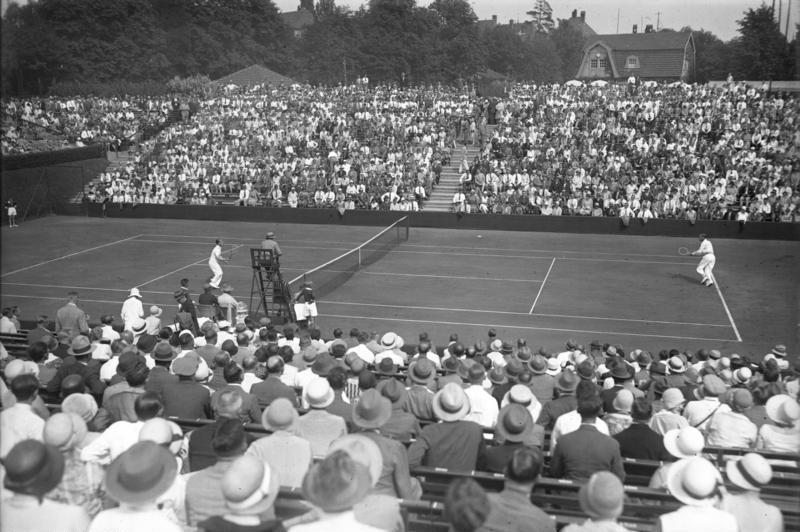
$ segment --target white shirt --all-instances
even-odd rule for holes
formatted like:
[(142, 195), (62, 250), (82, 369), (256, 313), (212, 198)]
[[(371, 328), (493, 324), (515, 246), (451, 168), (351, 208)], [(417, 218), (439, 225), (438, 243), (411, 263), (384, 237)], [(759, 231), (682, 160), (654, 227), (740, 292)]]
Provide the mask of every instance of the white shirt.
[(708, 239), (704, 239), (701, 243), (696, 253), (699, 255), (714, 254), (714, 250), (712, 244)]
[(358, 344), (348, 350), (346, 354), (352, 352), (354, 353), (366, 363), (369, 364), (373, 364), (375, 359), (375, 354), (368, 348), (363, 344)]
[(114, 423), (110, 426), (94, 440), (81, 450), (81, 460), (88, 462), (96, 462), (102, 465), (107, 465), (117, 457), (137, 442), (139, 438), (139, 433), (144, 422), (140, 421), (133, 422), (119, 421)]
[(120, 334), (115, 331), (111, 325), (105, 325), (101, 327), (103, 331), (103, 337), (111, 340), (112, 341), (120, 339)]
[(143, 318), (144, 315), (143, 306), (140, 299), (135, 297), (128, 297), (123, 304), (121, 312), (121, 317), (124, 323), (125, 330), (130, 330), (134, 321), (138, 318)]
[(338, 531), (359, 532), (380, 532), (381, 529), (377, 528), (358, 522), (355, 517), (354, 512), (352, 510), (335, 514), (323, 514), (321, 519), (310, 523), (297, 525), (290, 528), (290, 532), (323, 532)]
[(466, 420), (473, 421), (486, 428), (492, 428), (496, 425), (499, 412), (499, 407), (496, 399), (486, 392), (482, 385), (478, 385), (472, 384), (464, 390), (470, 402), (470, 411), (465, 418)]
[(18, 332), (13, 322), (6, 316), (2, 316), (0, 319), (0, 333), (5, 334), (15, 334)]
[(257, 377), (254, 373), (249, 372), (245, 372), (241, 384), (242, 389), (249, 394), (251, 389), (253, 385), (263, 381)]
[(701, 400), (688, 402), (683, 412), (683, 416), (687, 418), (689, 425), (693, 426), (702, 431), (705, 430), (712, 416), (712, 412), (715, 413), (730, 412), (730, 406), (720, 402), (716, 397), (708, 397)]
[(8, 453), (16, 443), (26, 439), (34, 439), (39, 441), (43, 441), (43, 431), (45, 423), (43, 419), (33, 412), (32, 407), (26, 403), (17, 403), (12, 406), (4, 409), (0, 414), (0, 457), (5, 458)]
[(213, 249), (209, 258), (209, 265), (219, 267), (219, 259), (222, 253), (222, 249), (220, 245), (215, 245)]
[[(557, 441), (559, 437), (575, 431), (579, 429), (581, 424), (581, 417), (577, 410), (573, 410), (558, 417), (554, 425), (551, 435), (550, 447), (551, 451), (555, 448)], [(610, 435), (607, 424), (601, 418), (596, 418), (594, 425), (599, 432), (606, 435)]]
[(700, 507), (684, 506), (675, 511), (662, 515), (658, 518), (661, 532), (682, 532), (688, 530), (702, 530), (706, 532), (737, 532), (739, 528), (735, 517), (730, 513), (711, 507)]

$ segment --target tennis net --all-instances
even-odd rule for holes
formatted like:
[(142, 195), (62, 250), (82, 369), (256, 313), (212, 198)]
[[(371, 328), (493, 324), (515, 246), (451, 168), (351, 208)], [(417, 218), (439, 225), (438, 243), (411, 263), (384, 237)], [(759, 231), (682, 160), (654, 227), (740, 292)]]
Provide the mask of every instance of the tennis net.
[(289, 283), (289, 290), (293, 297), (306, 281), (312, 281), (314, 294), (318, 298), (323, 298), (344, 283), (359, 270), (376, 262), (409, 238), (410, 219), (406, 216), (400, 219), (357, 247), (317, 267), (307, 271), (293, 279)]

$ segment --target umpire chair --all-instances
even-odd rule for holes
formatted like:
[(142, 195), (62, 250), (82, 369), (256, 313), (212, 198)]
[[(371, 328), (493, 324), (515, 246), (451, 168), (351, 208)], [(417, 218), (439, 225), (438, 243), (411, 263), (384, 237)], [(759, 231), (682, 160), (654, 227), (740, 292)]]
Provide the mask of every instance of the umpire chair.
[[(250, 305), (251, 315), (256, 315), (261, 311), (274, 323), (286, 323), (294, 320), (290, 293), (288, 285), (282, 278), (278, 257), (273, 255), (272, 251), (267, 249), (251, 248), (250, 250), (253, 273), (250, 298)], [(258, 305), (254, 307), (253, 302), (257, 297)]]

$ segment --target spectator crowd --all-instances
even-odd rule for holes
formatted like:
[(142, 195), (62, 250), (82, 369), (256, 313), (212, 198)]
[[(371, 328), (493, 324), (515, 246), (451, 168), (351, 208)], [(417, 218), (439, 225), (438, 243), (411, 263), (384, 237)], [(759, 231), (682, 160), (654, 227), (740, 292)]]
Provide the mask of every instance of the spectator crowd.
[[(780, 464), (796, 467), (800, 445), (799, 369), (784, 345), (776, 345), (760, 360), (716, 350), (646, 352), (593, 341), (588, 348), (571, 339), (554, 351), (530, 347), (525, 339), (499, 338), (493, 329), (469, 342), (454, 335), (439, 348), (424, 331), (413, 346), (393, 332), (335, 329), (327, 339), (319, 329), (272, 325), (269, 319), (239, 314), (234, 323), (214, 314), (172, 322), (163, 308), (142, 306), (139, 291), (132, 289), (117, 318), (109, 314), (91, 328), (75, 292), (57, 313), (53, 331), (43, 315), (26, 335), (27, 348), (11, 355), (3, 350), (0, 424), (3, 485), (0, 527), (16, 531), (123, 531), (358, 530), (403, 530), (400, 500), (408, 503), (430, 495), (414, 471), (422, 466), (465, 474), (447, 489), (444, 514), (453, 530), (555, 530), (556, 521), (531, 502), (531, 489), (543, 477), (581, 483), (578, 497), (584, 518), (567, 526), (568, 531), (624, 530), (626, 459), (660, 462), (648, 485), (678, 503), (678, 509), (656, 516), (659, 530), (784, 531), (782, 511), (761, 499)], [(504, 491), (488, 494), (471, 476), (474, 471), (504, 474)], [(13, 308), (3, 310), (3, 334), (22, 334)], [(708, 454), (708, 447), (745, 450), (716, 465)], [(208, 306), (231, 294), (207, 287), (200, 298)], [(181, 309), (190, 314), (197, 303), (187, 289), (181, 289)], [(279, 488), (295, 488), (303, 499), (279, 499)], [(786, 453), (783, 461), (769, 462), (763, 452)]]

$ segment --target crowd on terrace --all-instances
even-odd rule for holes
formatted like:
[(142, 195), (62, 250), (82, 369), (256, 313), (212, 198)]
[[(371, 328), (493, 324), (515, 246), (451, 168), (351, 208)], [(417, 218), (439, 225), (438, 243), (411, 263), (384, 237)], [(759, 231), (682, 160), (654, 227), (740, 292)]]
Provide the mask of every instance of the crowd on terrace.
[[(622, 506), (630, 497), (660, 496), (662, 503), (650, 506), (649, 528), (676, 532), (709, 520), (721, 531), (783, 531), (785, 515), (797, 522), (796, 487), (772, 487), (773, 467), (788, 467), (796, 475), (800, 440), (799, 369), (784, 345), (775, 345), (759, 360), (713, 349), (690, 352), (667, 348), (656, 353), (593, 341), (586, 347), (571, 339), (562, 346), (534, 347), (524, 339), (502, 338), (490, 329), (485, 337), (436, 339), (421, 331), (413, 346), (394, 332), (336, 329), (328, 339), (317, 328), (273, 325), (269, 319), (238, 314), (235, 324), (224, 320), (225, 312), (197, 318), (197, 308), (233, 305), (228, 285), (219, 291), (207, 286), (197, 299), (182, 282), (180, 313), (144, 304), (136, 288), (122, 304), (91, 327), (75, 292), (57, 312), (53, 331), (44, 315), (26, 334), (18, 330), (19, 310), (4, 309), (0, 332), (4, 341), (25, 338), (12, 354), (2, 350), (3, 369), (0, 456), (4, 463), (1, 521), (4, 530), (126, 531), (147, 529), (168, 531), (295, 530), (403, 530), (400, 504), (437, 497), (419, 467), (461, 474), (446, 493), (444, 517), (455, 530), (510, 530), (525, 525), (551, 531), (565, 519), (574, 519), (569, 531), (626, 530), (616, 519), (637, 519)], [(577, 482), (581, 518), (565, 514), (564, 503), (538, 508), (535, 484), (563, 478), (563, 490)], [(505, 473), (505, 491), (487, 496), (474, 471)], [(637, 494), (622, 486), (634, 482), (630, 459), (638, 466), (654, 465), (642, 482), (654, 490)], [(300, 489), (303, 499), (276, 504), (280, 487)], [(720, 462), (709, 458), (709, 446), (732, 452)], [(769, 462), (764, 452), (786, 453), (783, 461)]]

